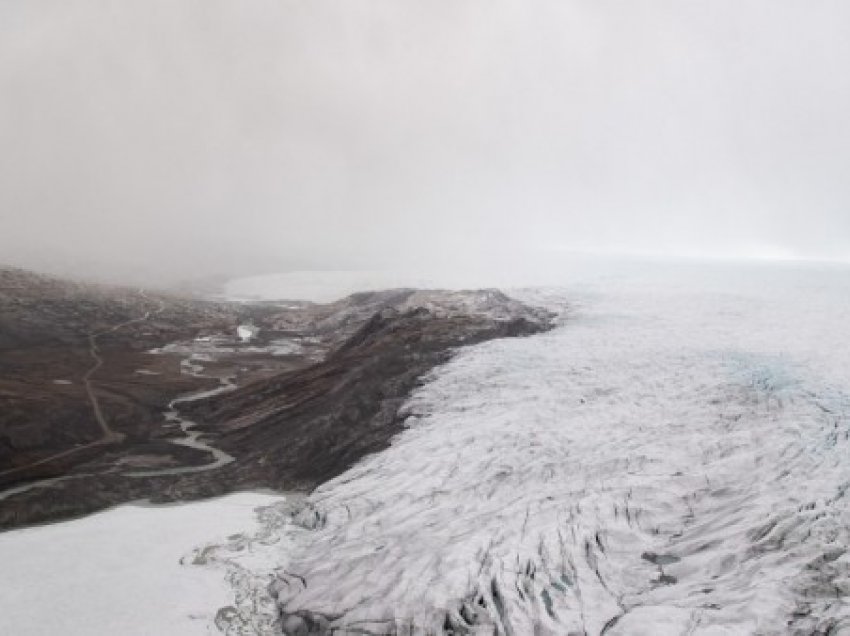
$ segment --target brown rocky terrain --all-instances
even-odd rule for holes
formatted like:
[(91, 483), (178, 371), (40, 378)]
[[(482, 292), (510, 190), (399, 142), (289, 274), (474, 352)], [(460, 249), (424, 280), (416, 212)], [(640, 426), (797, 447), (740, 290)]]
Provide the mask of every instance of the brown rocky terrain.
[[(399, 410), (410, 391), (426, 373), (449, 358), (457, 347), (493, 338), (531, 334), (548, 327), (550, 316), (491, 290), (459, 293), (405, 290), (363, 293), (326, 305), (298, 302), (247, 304), (217, 302), (134, 289), (112, 288), (62, 281), (18, 270), (0, 271), (0, 528), (58, 519), (133, 500), (171, 501), (219, 494), (238, 489), (267, 487), (305, 491), (345, 470), (364, 455), (383, 449), (404, 424)], [(229, 385), (208, 398), (178, 403), (172, 416), (166, 417), (170, 401), (185, 394), (223, 385)], [(235, 339), (235, 326), (248, 322), (260, 328), (248, 344)], [(91, 396), (86, 389), (85, 374), (90, 374)]]
[(177, 356), (150, 356), (146, 351), (170, 342), (208, 332), (231, 332), (240, 321), (261, 319), (266, 307), (210, 302), (136, 290), (64, 281), (16, 269), (0, 269), (0, 480), (0, 485), (65, 472), (69, 467), (89, 457), (94, 449), (84, 449), (48, 463), (45, 459), (95, 442), (103, 436), (86, 389), (85, 374), (94, 367), (90, 337), (97, 333), (97, 349), (104, 362), (91, 379), (98, 399), (110, 425), (130, 442), (139, 441), (159, 424), (161, 412), (169, 400), (179, 393), (215, 384), (214, 380), (182, 374)]

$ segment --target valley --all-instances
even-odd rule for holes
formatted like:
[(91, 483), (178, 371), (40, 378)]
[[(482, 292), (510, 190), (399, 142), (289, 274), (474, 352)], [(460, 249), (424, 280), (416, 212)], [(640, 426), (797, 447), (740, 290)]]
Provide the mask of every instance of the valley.
[[(547, 328), (552, 315), (526, 306), (495, 291), (458, 293), (399, 290), (358, 294), (324, 305), (298, 301), (227, 303), (137, 289), (111, 288), (59, 280), (17, 270), (3, 270), (0, 300), (2, 331), (0, 366), (0, 502), (0, 527), (7, 528), (76, 516), (119, 503), (143, 499), (162, 502), (213, 496), (241, 489), (267, 487), (306, 491), (349, 467), (365, 455), (384, 448), (402, 425), (397, 413), (406, 396), (427, 371), (450, 358), (455, 347), (496, 337), (527, 335)], [(257, 335), (242, 340), (236, 328), (252, 324)]]

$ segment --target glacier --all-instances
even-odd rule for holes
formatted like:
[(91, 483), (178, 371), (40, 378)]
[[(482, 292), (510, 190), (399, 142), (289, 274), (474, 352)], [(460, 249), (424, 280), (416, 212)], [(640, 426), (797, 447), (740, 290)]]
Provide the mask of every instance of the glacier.
[[(512, 291), (515, 297), (559, 312), (558, 328), (534, 337), (493, 341), (465, 349), (425, 379), (405, 407), (407, 427), (386, 451), (371, 456), (278, 515), (265, 514), (276, 522), (232, 549), (233, 561), (249, 553), (253, 563), (232, 579), (239, 599), (223, 629), (226, 633), (521, 634), (850, 634), (850, 518), (847, 491), (850, 486), (850, 342), (850, 270), (835, 266), (655, 264), (566, 273), (562, 286)], [(270, 614), (258, 622), (257, 607)]]

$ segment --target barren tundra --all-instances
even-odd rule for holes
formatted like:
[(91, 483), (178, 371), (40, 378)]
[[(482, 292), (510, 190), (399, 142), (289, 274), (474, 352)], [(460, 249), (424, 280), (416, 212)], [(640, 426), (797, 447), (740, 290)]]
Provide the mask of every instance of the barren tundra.
[[(431, 368), (448, 360), (459, 347), (498, 337), (528, 335), (550, 328), (552, 313), (522, 304), (497, 291), (455, 292), (396, 290), (356, 294), (326, 305), (297, 301), (257, 303), (217, 302), (138, 289), (111, 288), (64, 281), (17, 270), (0, 270), (0, 325), (2, 329), (0, 368), (0, 528), (59, 519), (138, 499), (163, 502), (219, 495), (239, 489), (268, 487), (307, 491), (350, 467), (365, 455), (383, 449), (403, 425), (397, 413), (409, 392)], [(246, 342), (236, 336), (239, 324), (252, 324), (257, 335)]]

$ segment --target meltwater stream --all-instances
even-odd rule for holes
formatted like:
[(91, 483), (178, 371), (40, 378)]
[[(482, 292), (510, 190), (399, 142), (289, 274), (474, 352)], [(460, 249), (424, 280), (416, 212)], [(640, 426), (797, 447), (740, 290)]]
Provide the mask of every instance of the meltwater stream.
[[(123, 474), (128, 477), (149, 477), (187, 474), (214, 470), (235, 461), (234, 457), (210, 445), (202, 439), (202, 432), (193, 430), (197, 423), (180, 415), (178, 408), (179, 405), (212, 397), (235, 390), (237, 386), (231, 377), (219, 377), (220, 386), (212, 389), (192, 392), (170, 401), (167, 409), (163, 415), (167, 422), (178, 425), (183, 437), (170, 440), (173, 444), (190, 448), (212, 454), (213, 461), (201, 465), (128, 472)], [(203, 369), (191, 356), (182, 361), (181, 366), (188, 373), (197, 377), (212, 377), (202, 374)]]
[(269, 565), (281, 614), (276, 631), (341, 629), (343, 633), (643, 634), (850, 634), (850, 321), (850, 272), (841, 269), (780, 271), (769, 268), (729, 268), (602, 274), (561, 288), (523, 292), (529, 302), (572, 305), (557, 330), (535, 337), (496, 341), (470, 348), (433, 374), (408, 403), (408, 427), (386, 451), (370, 457), (310, 495), (305, 511), (276, 532), (287, 537)]

